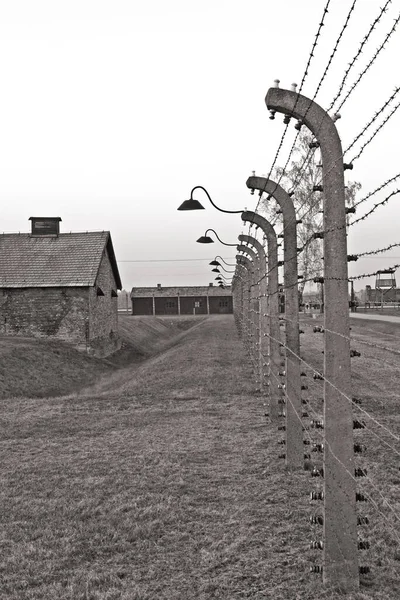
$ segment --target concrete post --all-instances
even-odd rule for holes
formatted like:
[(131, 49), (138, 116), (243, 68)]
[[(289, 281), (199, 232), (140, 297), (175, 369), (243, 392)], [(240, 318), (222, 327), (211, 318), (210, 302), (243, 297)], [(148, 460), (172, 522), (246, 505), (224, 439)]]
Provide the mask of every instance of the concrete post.
[(177, 301), (178, 315), (182, 314), (181, 313), (180, 298), (180, 296), (178, 292)]
[(156, 313), (155, 302), (155, 297), (153, 294), (152, 301), (152, 313), (154, 317)]
[(297, 232), (296, 215), (294, 205), (288, 193), (278, 184), (269, 179), (252, 176), (245, 182), (248, 188), (265, 192), (273, 196), (279, 205), (283, 215), (284, 257), (284, 285), (285, 303), (286, 347), (285, 377), (287, 402), (286, 411), (286, 465), (288, 469), (302, 469), (304, 464), (304, 454), (303, 435), (301, 417), (302, 412), (301, 395), (299, 323), (297, 247)]
[(272, 421), (277, 421), (279, 412), (279, 401), (281, 397), (281, 392), (279, 386), (279, 375), (281, 361), (280, 350), (280, 333), (278, 309), (278, 274), (277, 243), (276, 234), (273, 227), (267, 219), (251, 211), (244, 211), (241, 216), (243, 221), (253, 223), (259, 226), (265, 234), (267, 239), (268, 273), (268, 303), (269, 325), (269, 359), (271, 376), (269, 390), (270, 388), (270, 417)]
[(325, 334), (324, 357), (324, 430), (325, 434), (324, 453), (324, 559), (323, 576), (324, 582), (348, 591), (359, 588), (357, 526), (355, 496), (353, 430), (352, 407), (348, 399), (351, 395), (351, 376), (349, 330), (347, 248), (343, 158), (341, 143), (334, 121), (320, 106), (308, 98), (294, 92), (277, 88), (270, 88), (266, 97), (267, 108), (301, 120), (311, 131), (320, 145), (322, 159), (324, 230), (324, 314)]
[(266, 255), (263, 245), (254, 237), (246, 235), (239, 235), (239, 241), (252, 245), (256, 250), (258, 254), (258, 261), (257, 259), (258, 268), (256, 280), (258, 302), (257, 337), (257, 354), (259, 365), (260, 388), (263, 389), (266, 381), (264, 365), (265, 360), (263, 356), (262, 348), (265, 337), (263, 334), (266, 332), (265, 323), (268, 314), (267, 297), (267, 279), (265, 275), (267, 271), (266, 264)]
[(249, 353), (251, 352), (250, 347), (251, 343), (250, 326), (250, 300), (251, 284), (253, 276), (253, 264), (251, 260), (241, 255), (236, 255), (236, 261), (244, 267), (244, 283), (243, 306), (243, 319), (244, 341), (246, 349)]
[(207, 315), (211, 314), (210, 313), (210, 308), (209, 295), (207, 292)]
[(250, 291), (250, 304), (249, 308), (251, 345), (250, 347), (251, 351), (251, 355), (257, 381), (261, 388), (261, 383), (259, 380), (259, 370), (258, 329), (258, 285), (257, 285), (259, 269), (259, 255), (246, 245), (241, 244), (237, 246), (237, 251), (247, 253), (250, 257), (252, 262), (253, 268)]
[(233, 307), (235, 321), (238, 331), (240, 337), (243, 337), (243, 325), (242, 321), (243, 313), (243, 285), (244, 281), (242, 275), (243, 267), (237, 263), (234, 276), (232, 280)]

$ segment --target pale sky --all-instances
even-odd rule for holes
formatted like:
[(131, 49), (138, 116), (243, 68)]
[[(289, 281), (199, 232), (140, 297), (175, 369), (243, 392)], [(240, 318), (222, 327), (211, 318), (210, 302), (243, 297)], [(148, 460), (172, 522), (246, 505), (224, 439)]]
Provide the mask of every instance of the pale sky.
[[(206, 187), (216, 204), (231, 210), (255, 209), (257, 196), (251, 196), (244, 183), (252, 170), (267, 175), (284, 128), (282, 114), (271, 122), (264, 98), (277, 77), (283, 89), (300, 83), (326, 0), (201, 0), (0, 0), (0, 195), (3, 206), (1, 232), (29, 231), (29, 216), (61, 216), (61, 231), (110, 230), (124, 287), (166, 285), (207, 285), (214, 278), (207, 263), (217, 254), (232, 260), (237, 251), (218, 244), (202, 246), (195, 241), (208, 228), (214, 228), (223, 240), (234, 244), (242, 230), (240, 215), (219, 214), (200, 191), (197, 196), (207, 210), (181, 213), (176, 210), (196, 184)], [(399, 84), (400, 27), (343, 108), (337, 126), (345, 149)], [(400, 171), (398, 155), (400, 108), (345, 176), (363, 183), (358, 199)], [(336, 92), (345, 70), (385, 0), (359, 0), (316, 101), (327, 109)], [(399, 242), (400, 195), (349, 232), (349, 252), (360, 252)], [(312, 98), (353, 0), (333, 0), (302, 93)], [(400, 10), (400, 0), (393, 0), (348, 78), (351, 85), (389, 31)], [(355, 275), (400, 263), (400, 247), (381, 257), (350, 263), (350, 273)], [(296, 132), (292, 123), (277, 164), (283, 166)], [(398, 186), (394, 184), (360, 207), (358, 217)], [(373, 126), (355, 149), (374, 131)], [(178, 259), (202, 259), (182, 262)]]

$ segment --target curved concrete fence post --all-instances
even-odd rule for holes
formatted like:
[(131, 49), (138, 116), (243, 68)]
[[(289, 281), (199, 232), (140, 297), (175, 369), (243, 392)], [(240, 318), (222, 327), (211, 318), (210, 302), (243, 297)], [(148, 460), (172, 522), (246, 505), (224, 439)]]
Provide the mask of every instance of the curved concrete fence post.
[(357, 524), (355, 501), (353, 425), (351, 398), (351, 376), (349, 330), (348, 283), (345, 199), (343, 157), (341, 142), (333, 119), (317, 103), (293, 91), (270, 87), (266, 97), (267, 108), (297, 118), (314, 134), (320, 146), (322, 160), (324, 239), (324, 322), (325, 326), (324, 357), (324, 431), (325, 435), (324, 452), (324, 552), (323, 578), (325, 583), (338, 586), (346, 591), (359, 588)]
[(245, 245), (242, 244), (237, 246), (238, 252), (242, 252), (247, 254), (250, 257), (253, 267), (250, 291), (249, 316), (250, 328), (250, 346), (252, 363), (254, 368), (257, 385), (261, 387), (261, 383), (259, 379), (258, 347), (257, 343), (258, 341), (258, 312), (257, 308), (258, 298), (258, 284), (257, 286), (259, 267), (259, 262), (258, 253)]
[(279, 378), (279, 374), (281, 365), (280, 346), (280, 333), (278, 309), (278, 273), (277, 242), (275, 230), (268, 220), (254, 212), (248, 211), (244, 211), (241, 216), (243, 221), (258, 225), (266, 235), (267, 241), (268, 271), (267, 271), (268, 297), (269, 333), (267, 334), (269, 339), (269, 364), (271, 377), (269, 389), (270, 409), (270, 417), (272, 421), (277, 421), (279, 413), (279, 404), (281, 397), (281, 392)]
[(268, 178), (252, 176), (246, 182), (247, 187), (267, 193), (275, 198), (282, 212), (283, 219), (284, 253), (284, 282), (286, 346), (285, 376), (287, 403), (286, 408), (286, 465), (288, 469), (302, 469), (304, 464), (304, 455), (303, 434), (301, 418), (302, 413), (301, 394), (299, 323), (298, 278), (297, 251), (297, 229), (295, 208), (292, 200), (288, 193), (278, 184)]
[(243, 317), (243, 303), (244, 281), (241, 271), (243, 271), (243, 267), (237, 264), (235, 269), (235, 273), (232, 280), (233, 304), (233, 309), (235, 321), (240, 338), (243, 334), (243, 325), (242, 321)]
[(243, 319), (244, 341), (245, 347), (251, 358), (251, 336), (250, 313), (251, 292), (251, 288), (253, 276), (254, 266), (250, 259), (241, 255), (236, 255), (236, 261), (244, 268), (244, 283), (243, 306)]
[(257, 260), (258, 269), (257, 270), (255, 290), (256, 288), (256, 299), (255, 303), (256, 315), (256, 336), (257, 356), (259, 373), (260, 387), (260, 392), (265, 386), (265, 373), (263, 365), (264, 361), (262, 353), (262, 342), (264, 337), (265, 329), (264, 323), (266, 319), (267, 307), (265, 306), (267, 298), (266, 299), (267, 284), (265, 275), (267, 270), (266, 267), (266, 255), (263, 245), (257, 239), (252, 236), (240, 234), (239, 241), (254, 247), (258, 255)]

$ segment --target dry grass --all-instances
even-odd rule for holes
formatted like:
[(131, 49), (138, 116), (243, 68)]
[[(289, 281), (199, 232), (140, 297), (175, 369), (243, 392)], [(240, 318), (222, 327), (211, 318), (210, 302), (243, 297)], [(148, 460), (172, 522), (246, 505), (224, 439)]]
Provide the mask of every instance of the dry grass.
[(13, 338), (0, 336), (0, 398), (28, 396), (39, 397), (63, 395), (93, 384), (103, 375), (110, 376), (121, 368), (142, 361), (151, 355), (161, 351), (175, 341), (181, 332), (201, 322), (201, 317), (188, 317), (179, 319), (169, 318), (136, 318), (120, 314), (119, 319), (120, 336), (123, 342), (121, 350), (107, 359), (98, 359), (84, 354), (59, 341), (40, 340), (31, 338)]
[[(316, 557), (307, 547), (311, 538), (309, 492), (313, 484), (307, 473), (287, 474), (276, 457), (281, 450), (276, 431), (265, 419), (264, 399), (255, 393), (252, 375), (230, 317), (214, 317), (201, 322), (197, 327), (168, 340), (168, 350), (113, 373), (113, 386), (104, 379), (94, 390), (61, 398), (9, 399), (1, 400), (1, 521), (0, 598), (10, 600), (168, 600), (217, 599), (334, 600), (342, 597), (335, 591), (322, 589), (319, 578), (307, 572)], [(378, 550), (372, 550), (373, 575), (359, 593), (347, 596), (348, 600), (393, 600), (400, 596), (393, 545), (385, 525), (379, 522), (382, 532), (375, 523), (373, 533), (378, 539)], [(378, 417), (396, 418), (398, 378), (384, 384), (385, 403), (373, 402), (374, 389), (366, 385), (372, 371), (364, 373), (357, 366), (357, 386), (369, 392), (367, 405)], [(387, 482), (384, 476), (389, 468), (375, 449), (367, 455), (384, 493), (398, 503), (398, 480)], [(310, 335), (307, 347), (321, 343)], [(307, 358), (314, 361), (316, 351)]]

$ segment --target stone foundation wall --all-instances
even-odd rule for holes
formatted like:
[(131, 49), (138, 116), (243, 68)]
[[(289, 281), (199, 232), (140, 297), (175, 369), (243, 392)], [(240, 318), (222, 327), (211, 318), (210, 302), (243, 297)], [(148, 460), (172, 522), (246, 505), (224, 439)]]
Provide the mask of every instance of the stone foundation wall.
[(0, 333), (4, 335), (17, 336), (46, 337), (53, 337), (67, 341), (75, 345), (86, 347), (89, 319), (88, 288), (4, 288), (0, 290)]

